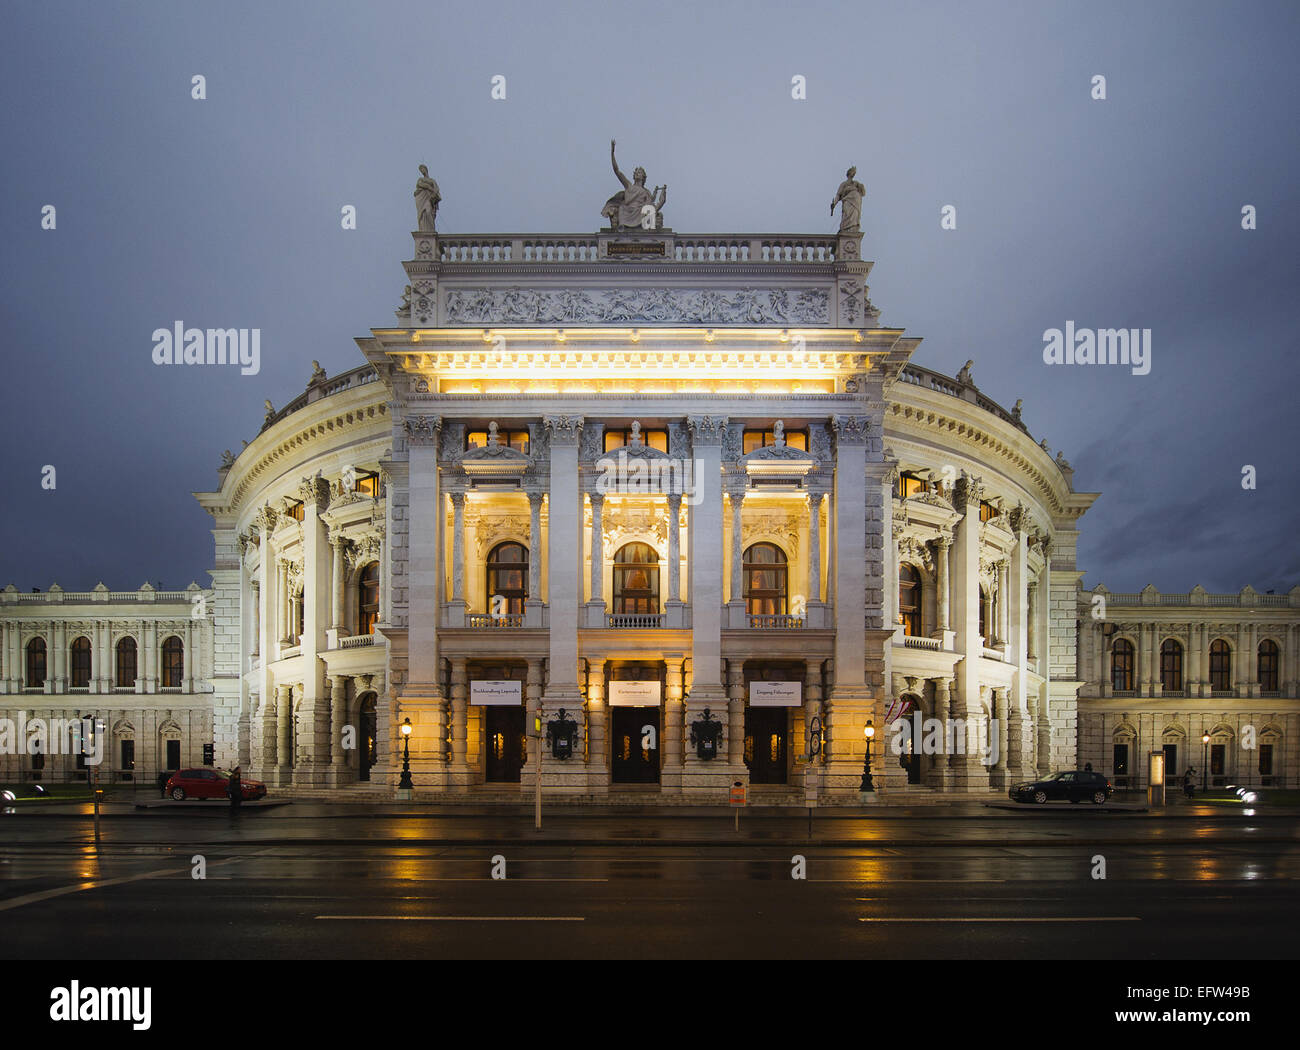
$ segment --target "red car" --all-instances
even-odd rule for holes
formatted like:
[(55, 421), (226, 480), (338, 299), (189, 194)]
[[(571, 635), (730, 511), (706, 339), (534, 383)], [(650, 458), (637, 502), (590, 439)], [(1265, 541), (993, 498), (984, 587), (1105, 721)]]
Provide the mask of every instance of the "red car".
[[(201, 799), (228, 799), (229, 772), (223, 770), (207, 767), (176, 770), (166, 782), (165, 793), (175, 800), (190, 798)], [(266, 787), (262, 782), (241, 777), (242, 799), (246, 801), (261, 799), (266, 795)]]

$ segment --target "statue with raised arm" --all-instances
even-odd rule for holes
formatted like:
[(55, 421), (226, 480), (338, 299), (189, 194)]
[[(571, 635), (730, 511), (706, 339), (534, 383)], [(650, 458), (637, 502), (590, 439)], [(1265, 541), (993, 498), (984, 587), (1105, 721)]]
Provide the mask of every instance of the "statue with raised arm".
[(841, 207), (841, 221), (838, 233), (860, 233), (861, 203), (865, 193), (865, 186), (854, 179), (857, 169), (854, 165), (847, 170), (845, 179), (838, 188), (830, 208), (832, 216), (838, 203)]
[(653, 193), (646, 188), (646, 172), (641, 166), (636, 167), (631, 182), (618, 167), (615, 157), (615, 140), (611, 140), (611, 162), (615, 174), (624, 188), (607, 201), (601, 213), (614, 229), (631, 228), (656, 229), (662, 225), (660, 212), (666, 203), (667, 185), (656, 187)]
[(436, 215), (441, 197), (438, 185), (434, 179), (429, 176), (427, 166), (422, 164), (418, 167), (422, 177), (417, 180), (414, 194), (417, 211), (418, 230), (422, 232), (436, 232)]

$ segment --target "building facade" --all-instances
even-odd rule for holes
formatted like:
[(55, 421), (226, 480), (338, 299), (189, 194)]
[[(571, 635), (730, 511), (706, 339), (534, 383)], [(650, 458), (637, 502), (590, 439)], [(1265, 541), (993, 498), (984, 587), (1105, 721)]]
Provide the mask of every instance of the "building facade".
[[(203, 763), (203, 747), (224, 729), (215, 723), (210, 684), (213, 673), (213, 627), (208, 608), (212, 593), (193, 584), (184, 591), (162, 592), (145, 583), (138, 591), (110, 591), (102, 582), (90, 592), (65, 592), (56, 584), (44, 592), (21, 593), (11, 584), (0, 592), (0, 729), (9, 736), (0, 751), (0, 782), (42, 781), (55, 783), (86, 779), (91, 738), (97, 730), (103, 736), (97, 768), (101, 783), (153, 783), (160, 772)], [(81, 721), (86, 727), (78, 741), (71, 741), (65, 729)]]

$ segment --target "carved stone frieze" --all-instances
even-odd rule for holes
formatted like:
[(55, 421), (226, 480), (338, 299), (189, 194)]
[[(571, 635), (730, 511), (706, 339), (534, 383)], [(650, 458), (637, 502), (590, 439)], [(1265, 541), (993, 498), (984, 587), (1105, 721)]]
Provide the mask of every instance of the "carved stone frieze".
[(793, 292), (783, 289), (700, 290), (675, 288), (539, 289), (509, 288), (459, 288), (446, 291), (444, 314), (446, 322), (453, 325), (489, 325), (507, 323), (561, 324), (642, 322), (650, 324), (697, 323), (748, 325), (757, 324), (799, 324), (826, 325), (830, 323), (829, 293), (822, 288)]

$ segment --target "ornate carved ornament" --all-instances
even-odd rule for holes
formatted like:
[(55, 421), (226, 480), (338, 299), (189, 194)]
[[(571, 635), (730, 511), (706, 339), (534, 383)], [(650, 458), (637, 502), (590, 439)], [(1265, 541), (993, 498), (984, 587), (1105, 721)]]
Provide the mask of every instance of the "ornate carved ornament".
[(497, 543), (505, 541), (517, 541), (528, 547), (529, 518), (521, 515), (468, 513), (465, 519), (465, 527), (474, 529), (478, 559), (482, 560)]
[(727, 436), (728, 420), (727, 416), (689, 416), (687, 422), (691, 431), (693, 445), (722, 445)]
[(319, 471), (313, 477), (302, 480), (298, 489), (299, 497), (305, 505), (315, 508), (319, 514), (329, 508), (331, 495), (329, 482), (324, 479)]
[(934, 554), (928, 543), (911, 531), (904, 532), (900, 535), (896, 532), (897, 546), (900, 563), (909, 562), (922, 566), (928, 573), (933, 574), (936, 568)]
[(964, 471), (953, 486), (953, 504), (955, 509), (962, 512), (967, 512), (973, 509), (978, 510), (979, 503), (982, 497), (983, 489), (982, 479), (971, 475)]
[(383, 530), (369, 532), (346, 543), (344, 554), (346, 569), (351, 572), (372, 561), (381, 561), (383, 557)]
[(794, 561), (798, 556), (800, 537), (800, 518), (793, 514), (771, 513), (753, 514), (742, 520), (742, 548), (746, 548), (755, 542), (766, 540), (777, 542), (785, 551), (790, 561)]
[(403, 426), (409, 445), (427, 446), (436, 445), (442, 425), (442, 419), (436, 416), (413, 416), (404, 420)]
[(543, 420), (549, 441), (558, 445), (576, 445), (579, 441), (584, 427), (585, 419), (581, 416), (556, 415), (545, 416)]
[[(610, 559), (625, 543), (651, 536), (655, 539), (654, 545), (662, 555), (667, 543), (667, 518), (651, 508), (636, 508), (618, 504), (609, 504), (602, 521), (603, 526), (602, 547), (606, 559)], [(585, 516), (590, 526), (590, 511)]]
[(571, 289), (528, 289), (514, 286), (506, 288), (459, 288), (447, 290), (444, 302), (444, 319), (449, 325), (552, 324), (619, 324), (633, 322), (652, 324), (696, 323), (724, 325), (797, 324), (824, 326), (831, 324), (828, 290), (809, 289), (793, 293), (785, 289), (741, 289), (727, 290), (663, 288)]
[(867, 443), (871, 425), (869, 418), (865, 416), (855, 415), (836, 415), (831, 417), (831, 424), (838, 445), (863, 445)]

